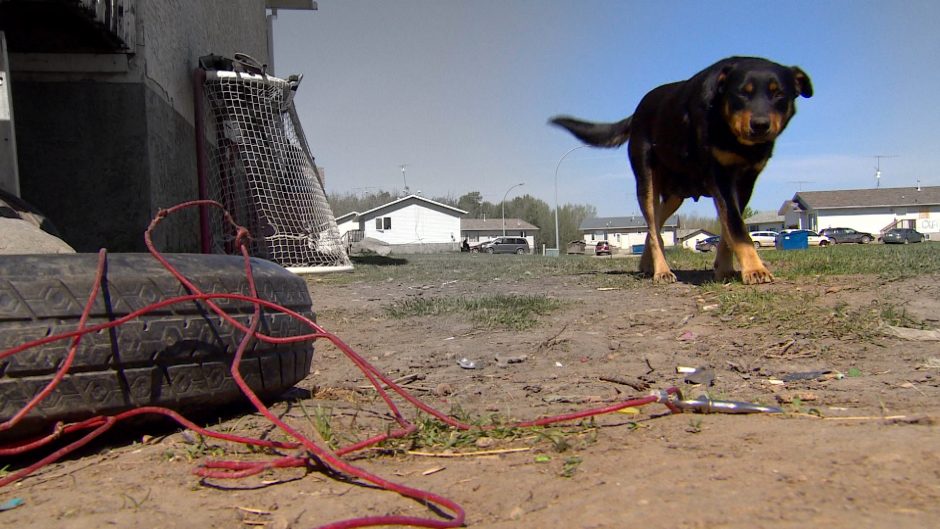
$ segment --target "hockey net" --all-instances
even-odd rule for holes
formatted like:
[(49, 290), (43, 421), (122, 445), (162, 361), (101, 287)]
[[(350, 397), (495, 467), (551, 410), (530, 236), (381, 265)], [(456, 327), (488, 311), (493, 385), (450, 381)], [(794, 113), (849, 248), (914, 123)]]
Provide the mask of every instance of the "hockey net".
[[(220, 202), (232, 215), (237, 223), (247, 227), (252, 235), (251, 251), (254, 256), (270, 260), (298, 273), (349, 270), (352, 266), (324, 191), (323, 181), (302, 131), (293, 102), (300, 80), (294, 77), (286, 80), (267, 75), (236, 71), (208, 70), (203, 85), (202, 120), (206, 162), (205, 197)], [(232, 253), (232, 233), (224, 229), (220, 212), (209, 212), (209, 250), (214, 253)]]

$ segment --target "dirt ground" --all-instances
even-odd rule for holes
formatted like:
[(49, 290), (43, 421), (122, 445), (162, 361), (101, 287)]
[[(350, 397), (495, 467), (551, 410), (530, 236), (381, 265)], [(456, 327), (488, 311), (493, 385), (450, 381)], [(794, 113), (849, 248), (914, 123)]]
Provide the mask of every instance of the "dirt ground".
[[(472, 417), (500, 416), (529, 419), (600, 406), (674, 385), (693, 398), (706, 392), (713, 397), (782, 406), (786, 413), (774, 415), (668, 414), (661, 404), (646, 405), (636, 414), (615, 413), (598, 417), (595, 423), (555, 430), (553, 442), (535, 434), (513, 439), (489, 439), (444, 453), (448, 457), (368, 451), (349, 457), (352, 463), (389, 479), (448, 497), (464, 507), (467, 527), (675, 528), (932, 527), (940, 517), (940, 342), (903, 339), (876, 332), (827, 332), (831, 314), (872, 315), (872, 307), (900, 306), (911, 320), (940, 328), (940, 276), (887, 281), (872, 276), (809, 278), (756, 287), (702, 287), (703, 276), (685, 274), (676, 285), (654, 286), (624, 275), (622, 287), (585, 275), (513, 282), (500, 279), (419, 284), (392, 281), (338, 285), (325, 281), (310, 282), (319, 322), (429, 404), (448, 412), (456, 404)], [(0, 492), (0, 503), (17, 496), (25, 505), (0, 514), (2, 526), (58, 528), (143, 527), (154, 528), (313, 527), (350, 517), (390, 514), (435, 517), (434, 513), (415, 501), (316, 472), (272, 471), (246, 480), (203, 483), (190, 471), (207, 457), (258, 458), (245, 449), (211, 441), (202, 444), (179, 432), (109, 444), (53, 465)], [(329, 345), (318, 345), (313, 371), (290, 401), (276, 404), (273, 409), (312, 436), (311, 410), (328, 410), (333, 431), (360, 439), (385, 430), (391, 424), (380, 401), (343, 354)], [(478, 330), (459, 316), (389, 319), (382, 310), (390, 302), (418, 296), (468, 296), (489, 293), (542, 294), (568, 302), (526, 331)], [(789, 298), (791, 313), (808, 315), (803, 322), (769, 320), (721, 310), (716, 299), (721, 290), (803, 293)], [(236, 414), (214, 428), (275, 437), (260, 416)], [(687, 384), (677, 366), (712, 368), (713, 386)], [(785, 374), (826, 371), (844, 374), (783, 382)], [(477, 362), (476, 370), (457, 365), (462, 357)]]

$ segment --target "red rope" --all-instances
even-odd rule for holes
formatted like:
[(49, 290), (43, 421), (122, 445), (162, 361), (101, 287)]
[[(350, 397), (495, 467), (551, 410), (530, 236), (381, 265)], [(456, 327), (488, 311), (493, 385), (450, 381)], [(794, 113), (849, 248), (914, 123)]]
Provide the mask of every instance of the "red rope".
[[(45, 436), (0, 447), (0, 456), (20, 455), (49, 444), (67, 434), (86, 431), (84, 436), (0, 480), (0, 488), (17, 481), (87, 444), (107, 431), (115, 424), (130, 417), (147, 414), (163, 415), (204, 436), (225, 441), (275, 449), (304, 449), (307, 456), (283, 456), (267, 461), (248, 462), (207, 460), (194, 473), (204, 478), (231, 479), (247, 477), (270, 469), (310, 466), (313, 459), (335, 471), (350, 475), (406, 497), (437, 506), (442, 511), (451, 513), (450, 518), (442, 520), (398, 515), (369, 516), (326, 524), (320, 529), (344, 529), (382, 525), (412, 526), (434, 528), (458, 527), (464, 524), (465, 513), (459, 504), (437, 494), (390, 481), (348, 463), (340, 457), (383, 441), (408, 435), (418, 429), (398, 409), (386, 387), (418, 409), (457, 429), (468, 430), (477, 427), (457, 420), (417, 399), (386, 376), (340, 339), (303, 315), (274, 303), (258, 298), (246, 243), (251, 237), (245, 228), (237, 225), (227, 211), (216, 201), (197, 200), (159, 211), (145, 232), (145, 242), (149, 251), (191, 294), (163, 300), (106, 323), (86, 327), (87, 319), (103, 280), (106, 261), (106, 251), (100, 251), (95, 282), (76, 330), (35, 340), (1, 352), (0, 359), (44, 344), (67, 339), (72, 340), (67, 356), (51, 381), (13, 417), (0, 424), (0, 431), (11, 429), (55, 389), (68, 372), (83, 335), (118, 326), (148, 313), (173, 304), (200, 301), (243, 334), (232, 361), (231, 373), (237, 385), (258, 411), (295, 441), (281, 442), (250, 438), (217, 432), (200, 427), (173, 411), (162, 407), (140, 407), (111, 416), (100, 416), (76, 423), (56, 425), (53, 432)], [(400, 428), (355, 443), (332, 452), (323, 448), (271, 412), (245, 382), (239, 370), (243, 355), (252, 339), (277, 344), (326, 339), (339, 349), (361, 370), (386, 404)], [(165, 217), (191, 207), (218, 207), (235, 234), (235, 245), (242, 254), (250, 294), (206, 293), (177, 270), (153, 245), (151, 234)], [(257, 332), (262, 308), (281, 312), (301, 322), (314, 332), (308, 334), (288, 337), (273, 337)], [(507, 425), (517, 427), (540, 426), (574, 420), (656, 402), (661, 397), (655, 395), (621, 402), (613, 405)], [(254, 304), (254, 312), (249, 325), (244, 325), (228, 314), (214, 302), (220, 299), (244, 301)], [(676, 393), (676, 388), (669, 388), (666, 393)]]

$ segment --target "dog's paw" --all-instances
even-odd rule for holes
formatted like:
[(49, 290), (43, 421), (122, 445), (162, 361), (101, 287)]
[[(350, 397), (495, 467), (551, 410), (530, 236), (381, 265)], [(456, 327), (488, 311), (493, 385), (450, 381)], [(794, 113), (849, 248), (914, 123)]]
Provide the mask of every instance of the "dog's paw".
[(742, 271), (741, 276), (742, 282), (745, 284), (755, 284), (770, 283), (774, 281), (774, 277), (765, 267), (747, 271)]
[(670, 270), (666, 270), (665, 272), (656, 273), (652, 275), (652, 280), (654, 284), (666, 284), (675, 283), (677, 279), (674, 273)]

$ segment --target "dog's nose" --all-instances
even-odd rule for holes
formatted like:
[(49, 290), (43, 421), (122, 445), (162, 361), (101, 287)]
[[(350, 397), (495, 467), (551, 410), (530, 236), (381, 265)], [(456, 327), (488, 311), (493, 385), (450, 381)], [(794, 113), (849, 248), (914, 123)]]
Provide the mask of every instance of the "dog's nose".
[(764, 134), (768, 132), (770, 128), (770, 118), (753, 118), (750, 122), (750, 127), (753, 133), (758, 134)]

